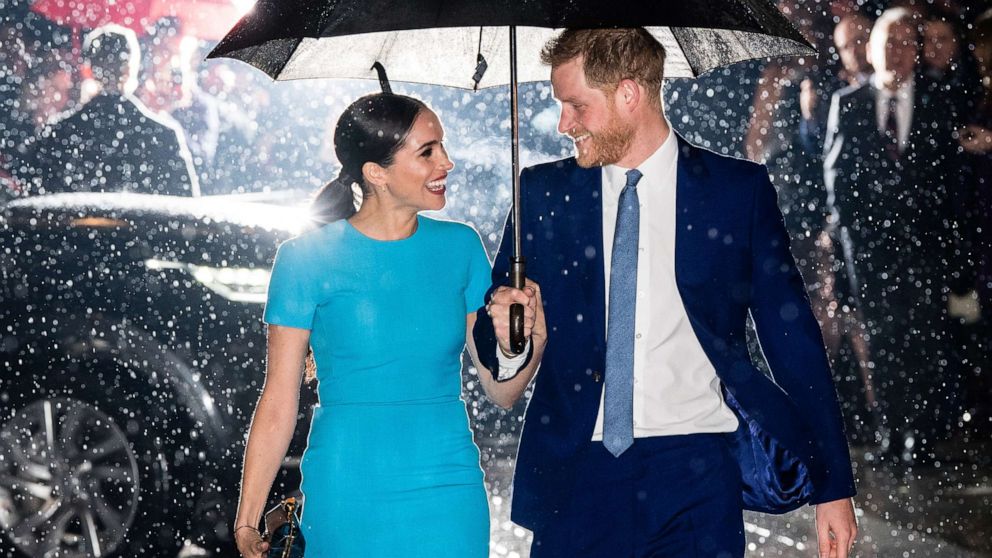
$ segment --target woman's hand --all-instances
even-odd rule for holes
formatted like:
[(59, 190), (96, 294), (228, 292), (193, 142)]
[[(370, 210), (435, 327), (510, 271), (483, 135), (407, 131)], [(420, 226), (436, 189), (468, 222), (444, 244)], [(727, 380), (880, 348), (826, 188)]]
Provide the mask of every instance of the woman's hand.
[(247, 558), (265, 558), (270, 545), (263, 540), (258, 530), (247, 526), (236, 529), (234, 536), (237, 547), (242, 557)]
[[(524, 335), (526, 339), (531, 337), (537, 324), (538, 308), (540, 301), (540, 290), (538, 284), (527, 278), (523, 289), (516, 289), (506, 286), (501, 286), (495, 291), (486, 307), (487, 312), (492, 320), (498, 343), (504, 354), (511, 355), (510, 346), (510, 323), (509, 312), (511, 304), (522, 304), (524, 308)], [(543, 328), (543, 307), (541, 313), (541, 324)], [(546, 337), (546, 333), (542, 330), (539, 334)]]
[(530, 337), (532, 354), (529, 363), (511, 377), (496, 381), (494, 372), (484, 367), (480, 361), (473, 334), (477, 316), (475, 312), (470, 312), (466, 319), (466, 335), (467, 345), (474, 364), (479, 370), (479, 378), (488, 397), (499, 406), (507, 409), (511, 408), (522, 395), (535, 374), (541, 362), (548, 339), (546, 323), (540, 286), (528, 278), (523, 289), (514, 289), (507, 287), (501, 287), (495, 291), (491, 301), (486, 305), (486, 310), (492, 320), (500, 350), (506, 351), (509, 339), (509, 306), (513, 303), (519, 303), (525, 306), (524, 320), (525, 334)]
[(253, 528), (263, 514), (268, 492), (280, 468), (294, 432), (299, 408), (299, 393), (309, 341), (310, 331), (298, 328), (270, 325), (268, 331), (267, 369), (265, 383), (251, 423), (245, 454), (239, 506), (236, 516), (234, 537), (241, 555), (247, 558), (264, 558), (270, 546), (262, 542), (259, 532)]

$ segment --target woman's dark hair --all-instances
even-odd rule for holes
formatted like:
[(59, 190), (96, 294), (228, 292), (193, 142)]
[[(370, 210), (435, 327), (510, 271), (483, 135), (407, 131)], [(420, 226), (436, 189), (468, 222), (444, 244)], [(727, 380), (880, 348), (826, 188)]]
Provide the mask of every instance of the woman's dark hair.
[(343, 113), (336, 124), (334, 136), (335, 153), (341, 166), (340, 175), (319, 190), (311, 206), (311, 216), (319, 224), (325, 224), (350, 217), (356, 212), (357, 201), (352, 188), (356, 182), (365, 196), (370, 194), (370, 187), (364, 183), (362, 168), (365, 163), (372, 162), (386, 167), (391, 164), (396, 153), (404, 143), (418, 115), (429, 108), (421, 101), (407, 96), (384, 93), (379, 93), (361, 97), (350, 105)]

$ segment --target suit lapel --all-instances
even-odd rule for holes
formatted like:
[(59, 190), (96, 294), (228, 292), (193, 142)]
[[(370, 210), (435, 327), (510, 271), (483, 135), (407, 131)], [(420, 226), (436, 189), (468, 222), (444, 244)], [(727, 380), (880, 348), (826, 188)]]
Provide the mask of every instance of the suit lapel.
[[(706, 272), (701, 268), (704, 244), (702, 235), (706, 234), (706, 228), (702, 225), (708, 208), (704, 196), (705, 189), (699, 186), (708, 173), (697, 153), (695, 148), (680, 136), (676, 136), (678, 140), (679, 153), (677, 162), (676, 185), (676, 220), (675, 269), (677, 286), (695, 282)], [(690, 301), (684, 299), (686, 294), (680, 289), (683, 302), (688, 308)]]
[[(575, 184), (574, 195), (584, 200), (583, 210), (569, 212), (573, 237), (578, 243), (577, 247), (585, 261), (583, 272), (584, 277), (580, 281), (586, 308), (589, 312), (592, 339), (598, 344), (604, 344), (606, 330), (604, 257), (602, 207), (602, 169), (598, 167), (587, 169), (576, 167), (573, 182)], [(589, 258), (590, 248), (593, 255)]]

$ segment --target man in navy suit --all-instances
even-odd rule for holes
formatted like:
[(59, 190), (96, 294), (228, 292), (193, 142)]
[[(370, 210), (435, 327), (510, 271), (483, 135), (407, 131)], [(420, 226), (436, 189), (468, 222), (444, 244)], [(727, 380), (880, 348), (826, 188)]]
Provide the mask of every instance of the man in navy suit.
[[(821, 556), (847, 557), (857, 530), (851, 498), (855, 491), (840, 413), (820, 333), (792, 257), (774, 190), (763, 167), (693, 147), (673, 133), (663, 113), (660, 92), (665, 53), (661, 45), (644, 29), (566, 31), (543, 49), (555, 96), (562, 106), (559, 131), (575, 139), (576, 157), (526, 169), (522, 174), (522, 246), (528, 274), (541, 287), (516, 290), (506, 287), (511, 238), (508, 228), (496, 259), (489, 305), (479, 311), (472, 337), (482, 363), (504, 382), (531, 358), (542, 358), (521, 439), (514, 481), (512, 520), (534, 531), (532, 557), (643, 557), (742, 556), (744, 551), (742, 508), (779, 513), (815, 503)], [(514, 301), (532, 306), (542, 302), (544, 311), (533, 331), (546, 330), (547, 342), (535, 336), (536, 351), (512, 355), (508, 348), (508, 308)], [(753, 319), (772, 378), (752, 366), (744, 333), (749, 313)]]

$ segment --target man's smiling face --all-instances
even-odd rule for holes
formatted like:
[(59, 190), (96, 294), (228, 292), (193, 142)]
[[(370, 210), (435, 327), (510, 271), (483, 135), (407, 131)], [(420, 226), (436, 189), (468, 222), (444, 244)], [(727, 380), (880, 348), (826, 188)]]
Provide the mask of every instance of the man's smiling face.
[(633, 126), (622, 120), (615, 104), (616, 92), (610, 93), (588, 84), (583, 67), (582, 56), (552, 68), (551, 79), (554, 96), (560, 103), (561, 109), (558, 131), (571, 137), (575, 143), (577, 164), (586, 168), (617, 163), (626, 155), (633, 137)]

